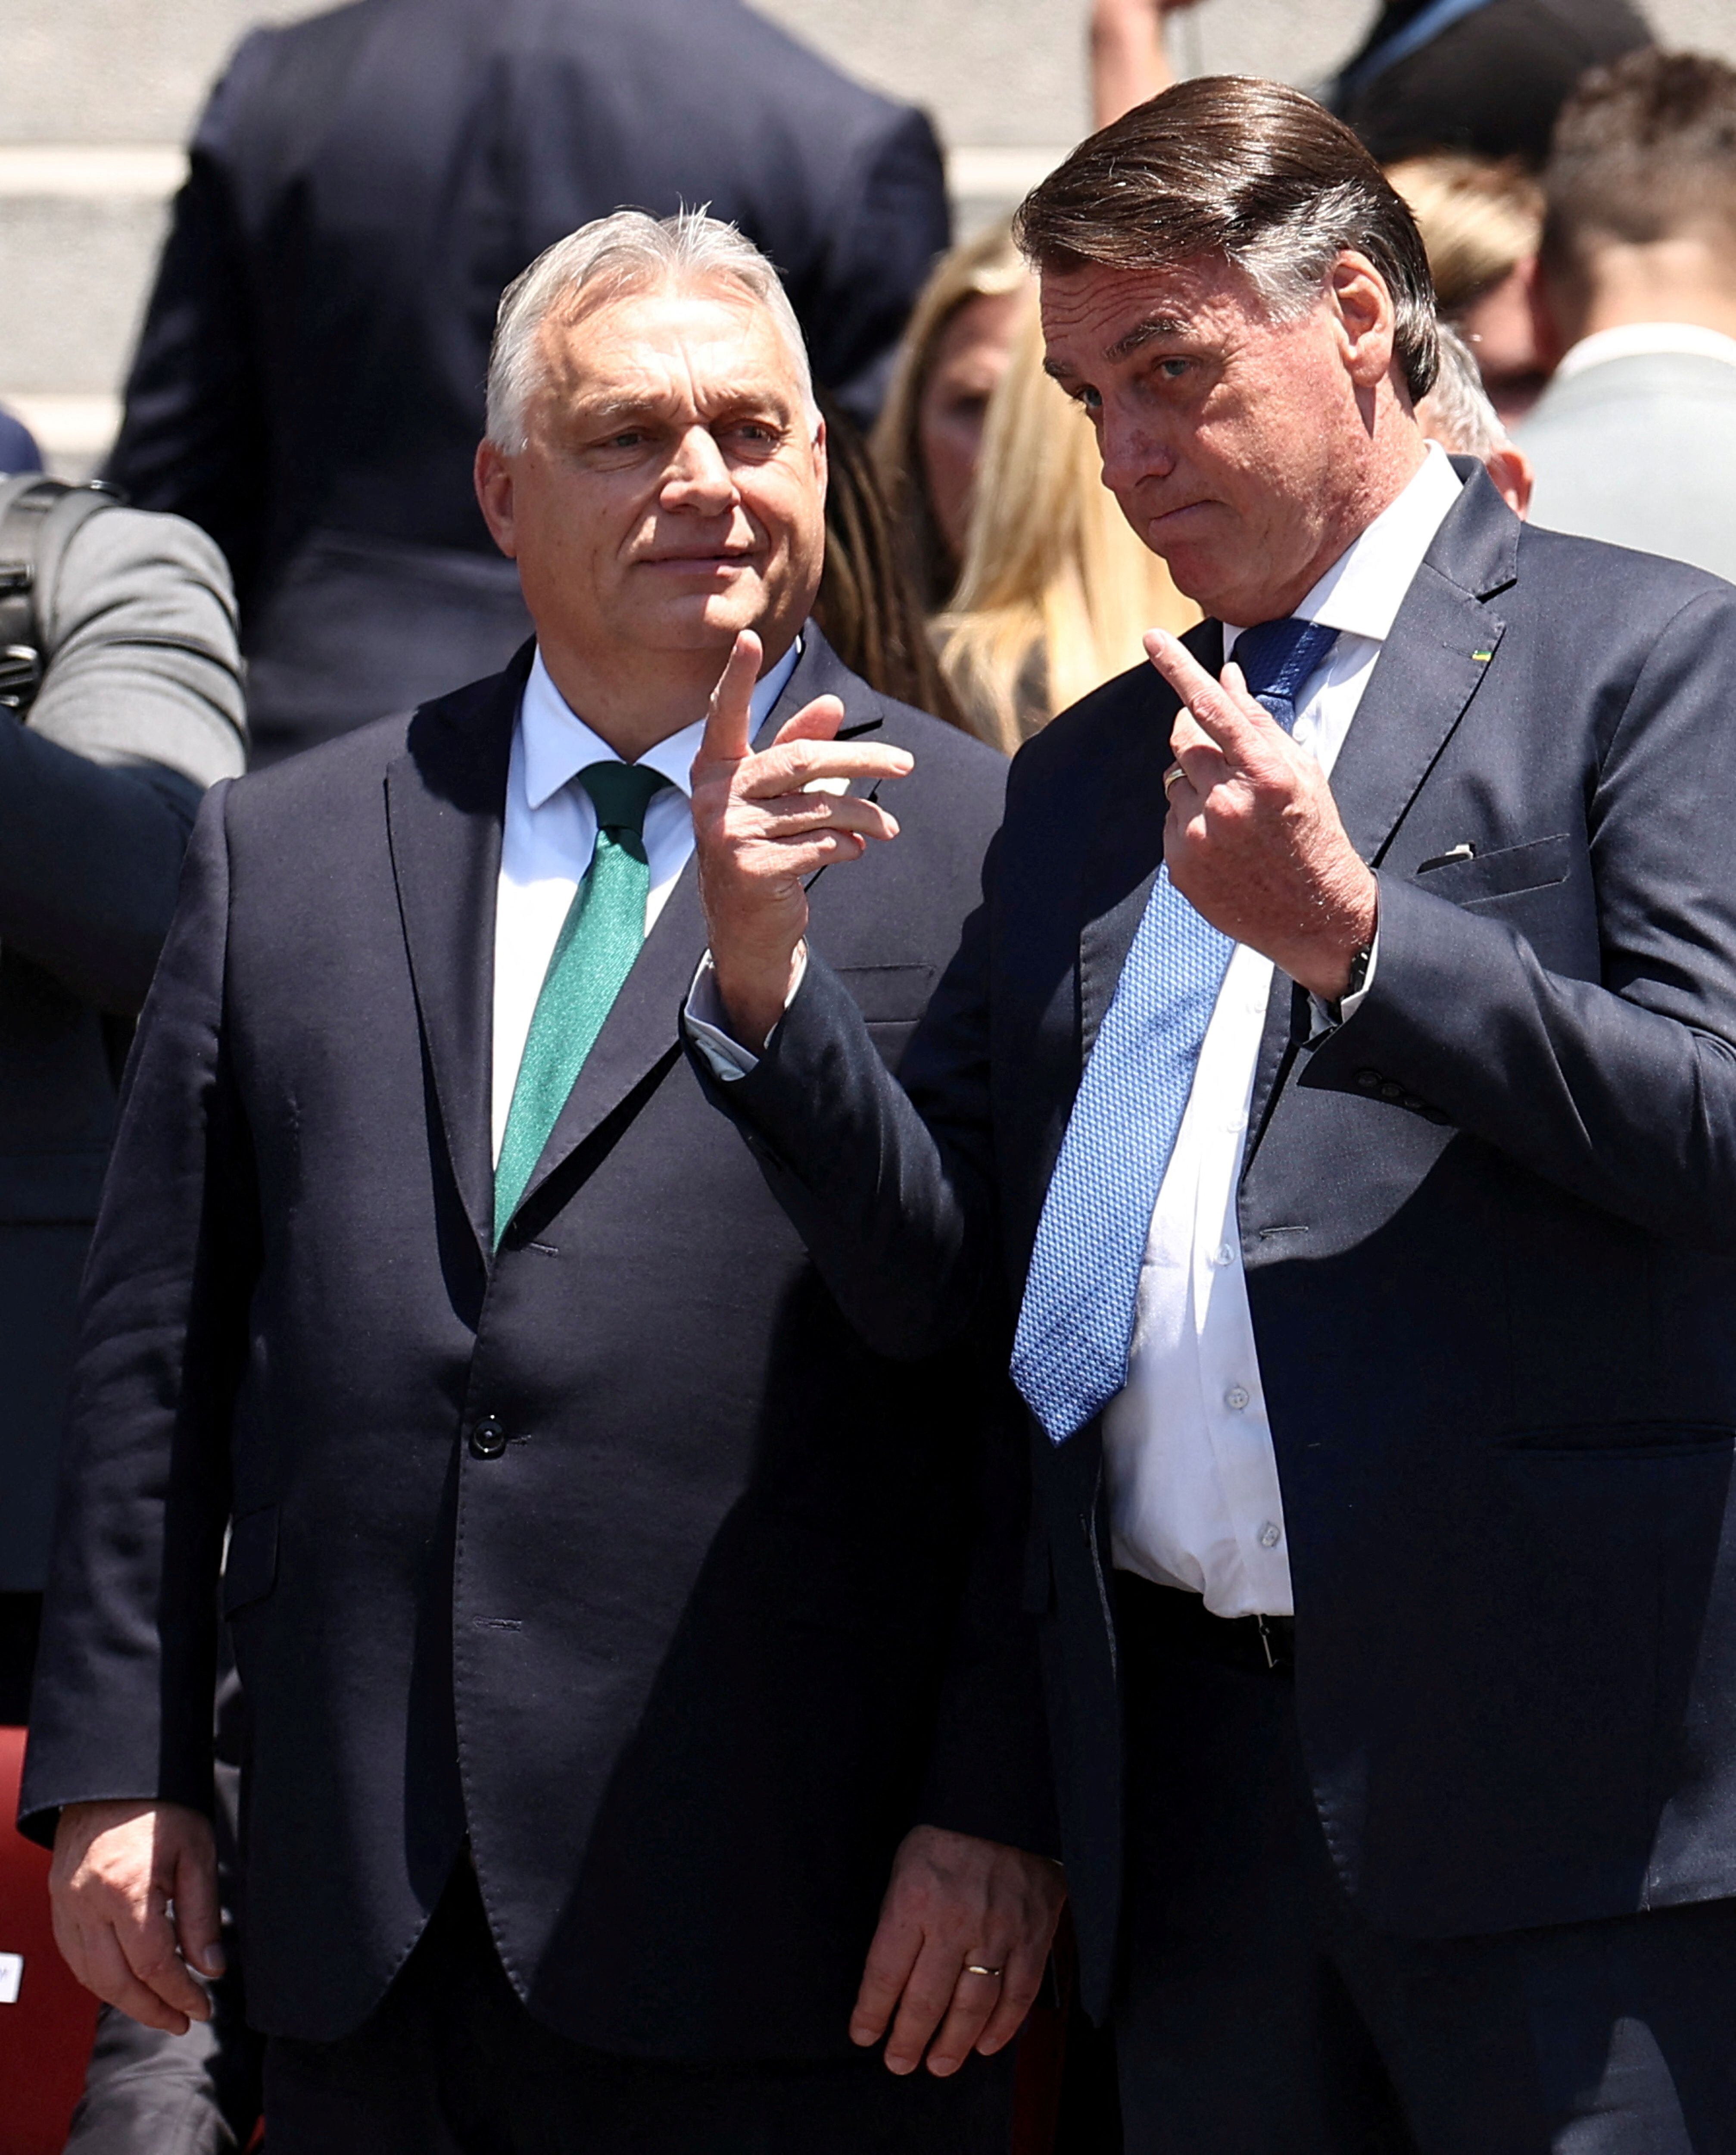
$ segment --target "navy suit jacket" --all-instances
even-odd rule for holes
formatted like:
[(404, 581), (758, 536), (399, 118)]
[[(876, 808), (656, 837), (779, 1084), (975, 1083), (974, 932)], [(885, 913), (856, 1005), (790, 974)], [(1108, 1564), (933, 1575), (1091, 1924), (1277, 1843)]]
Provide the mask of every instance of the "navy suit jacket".
[(502, 289), (541, 250), (587, 221), (626, 206), (661, 215), (706, 205), (758, 243), (783, 274), (819, 378), (859, 419), (871, 417), (895, 342), (949, 226), (942, 160), (927, 119), (851, 81), (738, 0), (359, 0), (333, 12), (249, 35), (202, 115), (126, 392), (125, 421), (108, 472), (138, 506), (176, 510), (209, 530), (228, 556), (241, 603), (256, 766), (501, 667), (529, 631), (513, 566), (498, 555), (472, 496), (488, 348)]
[[(986, 1620), (1016, 1569), (1024, 1496), (981, 1440), (996, 1394), (978, 1367), (891, 1363), (855, 1338), (733, 1134), (707, 1106), (681, 1054), (677, 1016), (706, 939), (690, 862), (600, 1031), (501, 1247), (493, 1251), (489, 1101), (493, 919), (508, 751), (528, 651), (503, 675), (212, 794), (194, 833), (184, 896), (142, 1022), (92, 1254), (23, 1802), (39, 1835), (65, 1802), (120, 1795), (209, 1804), (218, 1569), (248, 1710), (242, 1803), (248, 2014), (268, 2032), (329, 2040), (360, 2024), (404, 1959), (467, 1839), (505, 1964), (536, 2014), (570, 2038), (611, 2052), (722, 2059), (850, 2055), (847, 2019), (896, 1843), (920, 1820), (1028, 1846), (1053, 1844), (1034, 1642)], [(898, 853), (816, 887), (815, 914), (880, 1052), (901, 1049), (957, 940), (1000, 806), (1005, 764), (977, 742), (868, 690), (813, 631), (768, 729), (822, 692), (919, 759)]]
[[(1374, 1923), (1423, 1937), (1560, 1923), (1736, 1891), (1736, 1582), (1730, 1515), (1736, 1372), (1736, 588), (1679, 565), (1520, 526), (1473, 465), (1405, 601), (1331, 780), (1349, 834), (1380, 875), (1380, 960), (1354, 1018), (1310, 1046), (1306, 1001), (1279, 975), (1264, 1036), (1238, 1205), (1248, 1295), (1285, 1504), (1296, 1602), (1296, 1701), (1316, 1802), (1344, 1884)], [(1016, 1306), (1070, 1105), (1160, 863), (1173, 693), (1143, 667), (1090, 696), (1021, 751), (978, 910), (894, 1085), (872, 1056), (816, 938), (808, 979), (756, 1071), (712, 1095), (743, 1126), (842, 1304), (882, 1352), (933, 1354), (987, 1291)], [(1121, 1892), (1120, 1728), (1100, 1432), (1095, 1423), (1059, 1450), (1031, 1426), (1039, 1500), (1024, 1600), (1043, 1620), (1064, 1827), (1090, 2002), (1108, 1996)], [(1215, 667), (1222, 634), (1208, 622), (1192, 648)]]

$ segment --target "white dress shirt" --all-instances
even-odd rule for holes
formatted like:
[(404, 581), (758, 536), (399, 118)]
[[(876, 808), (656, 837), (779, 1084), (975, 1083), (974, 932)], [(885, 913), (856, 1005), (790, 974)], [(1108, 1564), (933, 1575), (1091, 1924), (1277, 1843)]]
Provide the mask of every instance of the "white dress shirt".
[[(1155, 1205), (1138, 1289), (1127, 1385), (1105, 1408), (1103, 1424), (1115, 1564), (1159, 1583), (1201, 1593), (1218, 1615), (1289, 1615), (1293, 1605), (1282, 1502), (1242, 1264), (1237, 1199), (1253, 1077), (1272, 985), (1273, 963), (1248, 947), (1237, 946), (1216, 1002), (1172, 1154)], [(1402, 494), (1367, 529), (1295, 609), (1296, 617), (1338, 628), (1340, 637), (1299, 696), (1294, 737), (1330, 771), (1402, 600), (1462, 484), (1440, 448), (1431, 444), (1427, 460)], [(1240, 630), (1225, 624), (1227, 653)]]
[[(538, 652), (523, 691), (510, 752), (496, 911), (493, 1019), (492, 1137), (497, 1164), (532, 1017), (562, 924), (594, 853), (599, 825), (588, 790), (574, 782), (578, 773), (593, 764), (623, 760), (565, 704)], [(639, 760), (671, 781), (652, 798), (645, 816), (644, 838), (650, 875), (645, 928), (648, 935), (693, 851), (690, 770), (705, 728), (702, 718), (651, 748)], [(801, 649), (799, 642), (755, 685), (751, 726), (757, 732), (793, 673)]]

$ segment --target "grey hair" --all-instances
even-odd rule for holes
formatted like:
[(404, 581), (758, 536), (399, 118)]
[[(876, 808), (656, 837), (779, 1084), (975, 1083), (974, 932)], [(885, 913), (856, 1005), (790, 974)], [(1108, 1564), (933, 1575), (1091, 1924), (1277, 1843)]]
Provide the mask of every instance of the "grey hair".
[(552, 316), (632, 294), (670, 287), (692, 291), (729, 284), (766, 310), (789, 351), (808, 418), (817, 433), (819, 420), (805, 344), (789, 298), (773, 264), (735, 226), (697, 210), (685, 210), (660, 221), (641, 211), (621, 210), (590, 223), (548, 248), (505, 289), (499, 304), (487, 378), (487, 435), (504, 454), (515, 454), (526, 445), (525, 410), (544, 368), (539, 333)]
[[(1273, 320), (1283, 322), (1305, 315), (1318, 303), (1335, 264), (1346, 249), (1370, 253), (1366, 190), (1358, 184), (1343, 183), (1329, 188), (1302, 211), (1286, 215), (1224, 250), (1229, 260), (1248, 278)], [(1394, 272), (1386, 260), (1376, 261), (1395, 308), (1394, 341), (1415, 401), (1421, 402), (1417, 385), (1426, 381), (1431, 392), (1440, 361), (1435, 342), (1441, 334), (1433, 292)]]
[(1509, 437), (1484, 388), (1477, 356), (1460, 331), (1444, 322), (1438, 325), (1439, 369), (1422, 416), (1432, 424), (1430, 430), (1450, 451), (1483, 460), (1512, 445)]

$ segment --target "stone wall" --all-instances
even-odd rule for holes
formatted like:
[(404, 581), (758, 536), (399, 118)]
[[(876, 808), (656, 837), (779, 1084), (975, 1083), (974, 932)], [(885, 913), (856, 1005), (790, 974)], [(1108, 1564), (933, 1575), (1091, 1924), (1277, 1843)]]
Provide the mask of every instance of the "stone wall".
[[(0, 0), (0, 397), (27, 417), (62, 469), (87, 469), (113, 430), (116, 392), (181, 164), (179, 147), (225, 54), (251, 23), (314, 13), (305, 0)], [(1085, 130), (1085, 0), (757, 0), (763, 11), (871, 82), (928, 107), (944, 138), (961, 224), (970, 225), (1008, 205)], [(1206, 0), (1175, 25), (1177, 56), (1185, 70), (1264, 72), (1309, 85), (1325, 79), (1358, 42), (1376, 0)], [(1728, 0), (1648, 0), (1662, 37), (1736, 59), (1736, 11)]]

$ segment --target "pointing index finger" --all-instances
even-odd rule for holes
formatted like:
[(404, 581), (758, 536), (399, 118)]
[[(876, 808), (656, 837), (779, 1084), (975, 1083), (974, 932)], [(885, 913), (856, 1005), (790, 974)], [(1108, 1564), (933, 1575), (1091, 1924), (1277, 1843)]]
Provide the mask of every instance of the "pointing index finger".
[(1277, 728), (1268, 713), (1248, 694), (1240, 668), (1227, 665), (1223, 681), (1216, 681), (1177, 638), (1164, 631), (1153, 629), (1143, 637), (1144, 647), (1153, 667), (1166, 678), (1197, 724), (1233, 763), (1245, 764), (1250, 754), (1258, 755), (1264, 736)]
[(761, 641), (751, 629), (739, 632), (710, 699), (706, 724), (696, 763), (738, 762), (748, 754), (751, 744), (751, 704), (753, 688), (759, 673), (763, 654)]

